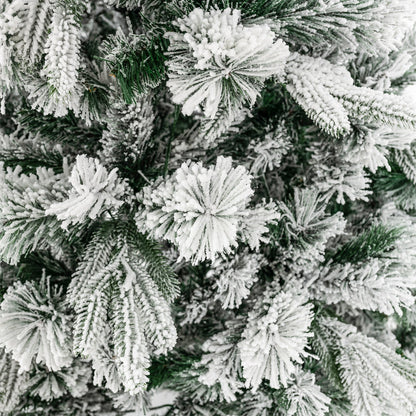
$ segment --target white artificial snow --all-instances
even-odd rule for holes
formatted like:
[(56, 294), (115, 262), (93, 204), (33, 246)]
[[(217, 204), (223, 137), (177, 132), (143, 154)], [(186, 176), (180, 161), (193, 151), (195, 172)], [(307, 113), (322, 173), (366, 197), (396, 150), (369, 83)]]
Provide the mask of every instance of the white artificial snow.
[(298, 367), (297, 367), (289, 383), (287, 390), (285, 391), (289, 403), (288, 416), (323, 416), (327, 414), (330, 398), (323, 393), (320, 388), (315, 382), (315, 378), (314, 374), (308, 371), (305, 371)]
[[(176, 21), (179, 32), (169, 32), (164, 35), (170, 40), (168, 67), (168, 85), (173, 95), (173, 102), (183, 105), (182, 109), (183, 113), (189, 115), (203, 106), (205, 117), (214, 118), (219, 108), (223, 106), (229, 110), (236, 106), (239, 107), (242, 100), (232, 90), (238, 89), (243, 100), (253, 105), (266, 78), (282, 75), (289, 50), (282, 40), (275, 40), (275, 35), (266, 24), (259, 25), (253, 24), (246, 26), (241, 23), (241, 12), (236, 9), (215, 10), (205, 11), (197, 7), (187, 16)], [(228, 82), (236, 85), (231, 87), (226, 86)]]
[(247, 326), (242, 335), (242, 341), (238, 344), (246, 386), (256, 392), (264, 378), (269, 380), (271, 387), (276, 389), (282, 386), (287, 387), (290, 376), (295, 372), (296, 365), (303, 362), (302, 357), (306, 356), (305, 347), (310, 336), (309, 327), (312, 320), (312, 308), (310, 304), (305, 304), (305, 297), (289, 292), (274, 293), (275, 288), (270, 288), (256, 303), (255, 307), (249, 314)]
[(68, 317), (62, 312), (62, 294), (58, 292), (56, 288), (50, 288), (44, 277), (39, 285), (29, 281), (24, 284), (18, 282), (10, 288), (4, 297), (0, 307), (0, 346), (4, 346), (7, 352), (11, 352), (14, 359), (19, 362), (22, 369), (27, 371), (31, 368), (33, 358), (38, 363), (44, 363), (50, 371), (55, 371), (67, 366), (72, 362), (71, 346), (69, 334)]
[(207, 278), (211, 277), (215, 279), (215, 286), (217, 291), (216, 298), (220, 300), (224, 309), (231, 308), (236, 308), (240, 306), (242, 302), (250, 293), (250, 289), (257, 279), (257, 273), (264, 262), (264, 258), (259, 254), (255, 253), (251, 254), (246, 248), (242, 253), (236, 254), (229, 260), (217, 260), (212, 264), (212, 268), (207, 274)]
[(167, 180), (153, 187), (149, 186), (145, 188), (139, 198), (145, 207), (137, 214), (136, 219), (139, 229), (147, 230), (155, 238), (163, 238), (174, 242), (178, 247), (180, 256), (195, 263), (207, 259), (214, 260), (218, 254), (230, 252), (237, 244), (237, 234), (240, 229), (251, 246), (258, 246), (261, 235), (266, 229), (264, 224), (278, 217), (271, 207), (248, 208), (248, 204), (253, 193), (250, 185), (251, 177), (243, 166), (233, 168), (231, 158), (218, 157), (216, 165), (206, 168), (200, 163), (185, 163)]
[(108, 210), (117, 210), (123, 203), (122, 199), (127, 190), (126, 182), (118, 178), (116, 168), (109, 173), (106, 168), (100, 164), (99, 159), (89, 158), (83, 154), (77, 157), (69, 179), (72, 188), (69, 192), (68, 198), (64, 201), (52, 204), (46, 211), (46, 215), (56, 215), (58, 219), (62, 221), (62, 227), (67, 228), (70, 224), (74, 224), (85, 221), (87, 218), (94, 219)]

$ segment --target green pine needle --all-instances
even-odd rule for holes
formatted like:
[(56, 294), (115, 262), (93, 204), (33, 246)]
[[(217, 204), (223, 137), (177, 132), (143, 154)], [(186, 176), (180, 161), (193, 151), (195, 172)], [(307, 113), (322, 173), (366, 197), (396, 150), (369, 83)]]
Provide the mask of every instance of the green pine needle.
[(166, 382), (174, 382), (175, 376), (176, 375), (192, 367), (192, 365), (200, 359), (199, 355), (193, 353), (177, 350), (165, 356), (160, 356), (153, 358), (152, 363), (149, 369), (149, 379), (148, 390), (159, 387)]
[(132, 38), (119, 35), (112, 35), (104, 42), (103, 49), (104, 59), (109, 65), (111, 73), (117, 80), (121, 89), (125, 101), (130, 104), (135, 101), (135, 95), (143, 93), (159, 84), (165, 77), (165, 58), (164, 53), (167, 48), (167, 42), (161, 35), (149, 41), (145, 36), (139, 35), (132, 36)]
[(390, 228), (383, 225), (375, 225), (342, 246), (336, 251), (328, 256), (327, 255), (327, 260), (331, 260), (336, 263), (357, 263), (365, 260), (369, 258), (380, 257), (387, 253), (394, 245), (397, 240), (402, 234), (403, 230), (399, 228)]

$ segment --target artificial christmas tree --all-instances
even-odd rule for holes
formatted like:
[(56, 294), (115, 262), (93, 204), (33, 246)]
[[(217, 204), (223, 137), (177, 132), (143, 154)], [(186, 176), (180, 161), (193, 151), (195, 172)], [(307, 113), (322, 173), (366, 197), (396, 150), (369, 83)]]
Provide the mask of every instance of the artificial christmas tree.
[(209, 416), (409, 416), (416, 415), (416, 105), (404, 95), (408, 87), (416, 83), (416, 1), (407, 0), (0, 0), (0, 414), (42, 416), (146, 415)]

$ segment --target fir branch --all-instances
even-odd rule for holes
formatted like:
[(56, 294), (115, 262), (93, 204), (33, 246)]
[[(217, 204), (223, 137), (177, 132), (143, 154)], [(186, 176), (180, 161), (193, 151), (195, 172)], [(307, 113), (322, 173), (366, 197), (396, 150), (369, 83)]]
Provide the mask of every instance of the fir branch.
[(16, 168), (17, 166), (21, 167), (23, 174), (36, 173), (36, 168), (41, 167), (52, 168), (55, 173), (63, 173), (64, 157), (61, 145), (54, 145), (50, 143), (42, 143), (42, 138), (38, 136), (30, 134), (25, 134), (21, 131), (17, 130), (9, 135), (0, 135), (0, 159), (6, 167)]
[(65, 262), (52, 256), (51, 252), (45, 251), (38, 251), (29, 254), (21, 260), (16, 268), (16, 276), (19, 280), (23, 281), (32, 279), (34, 275), (40, 276), (44, 272), (51, 277), (51, 283), (59, 282), (62, 283), (63, 279), (65, 283), (69, 281), (73, 271), (68, 266)]
[(411, 144), (409, 148), (401, 149), (394, 149), (393, 154), (395, 162), (400, 166), (403, 172), (409, 180), (416, 184), (416, 148), (414, 144)]
[(331, 237), (341, 233), (345, 227), (345, 223), (340, 212), (334, 215), (330, 215), (325, 212), (326, 208), (326, 204), (324, 200), (315, 189), (304, 189), (294, 188), (294, 197), (285, 202), (279, 202), (279, 210), (282, 215), (281, 219), (275, 224), (270, 225), (272, 232), (273, 240), (286, 247), (290, 245), (306, 250), (315, 244), (319, 247)]
[[(414, 376), (416, 369), (415, 364), (409, 360), (401, 357), (381, 342), (377, 341), (358, 332), (354, 326), (341, 323), (335, 319), (321, 318), (318, 323), (324, 330), (336, 349), (336, 363), (340, 370), (341, 381), (351, 402), (353, 412), (367, 416), (380, 416), (386, 412), (400, 412), (404, 407), (408, 413), (412, 412), (416, 407)], [(388, 390), (391, 395), (387, 397), (379, 392)], [(392, 402), (391, 397), (397, 398)], [(362, 365), (357, 365), (360, 361)]]
[(15, 41), (21, 48), (17, 48), (19, 55), (23, 58), (23, 62), (27, 62), (31, 64), (38, 63), (43, 53), (43, 48), (47, 39), (49, 26), (50, 27), (54, 10), (54, 5), (53, 1), (48, 0), (44, 1), (38, 1), (23, 3), (14, 2), (10, 5), (11, 11), (17, 14), (20, 18), (18, 21), (21, 30), (17, 33)]
[(412, 211), (416, 210), (416, 188), (414, 184), (396, 163), (390, 162), (391, 170), (381, 169), (380, 168), (374, 178), (373, 186), (375, 191), (379, 194), (383, 194), (389, 200), (393, 199), (400, 208), (408, 211)]
[(320, 58), (314, 58), (294, 53), (287, 66), (286, 89), (317, 125), (327, 133), (336, 137), (342, 136), (351, 131), (350, 117), (378, 124), (384, 124), (404, 128), (414, 128), (416, 121), (416, 113), (401, 97), (364, 87), (353, 86), (353, 80), (349, 72), (342, 66), (334, 65), (327, 60)]
[(395, 242), (403, 235), (404, 231), (402, 228), (393, 228), (380, 224), (378, 225), (374, 225), (342, 246), (334, 252), (327, 255), (326, 258), (328, 262), (330, 260), (336, 263), (357, 263), (372, 258), (384, 257), (394, 246)]
[(319, 357), (319, 366), (325, 371), (325, 375), (332, 384), (335, 389), (343, 391), (343, 384), (341, 378), (339, 365), (336, 360), (337, 354), (337, 345), (331, 340), (331, 335), (325, 328), (319, 324), (321, 318), (318, 314), (312, 323), (313, 336), (311, 343), (313, 350)]
[(21, 369), (17, 361), (13, 360), (10, 354), (5, 352), (4, 348), (0, 348), (0, 407), (1, 411), (10, 414), (15, 411), (25, 392), (25, 387), (29, 374)]
[[(68, 301), (75, 310), (74, 337), (75, 351), (92, 359), (96, 374), (96, 383), (100, 385), (105, 377), (112, 391), (118, 391), (123, 383), (126, 390), (133, 393), (142, 392), (147, 382), (147, 368), (150, 364), (149, 358), (151, 350), (154, 354), (165, 353), (174, 346), (176, 339), (176, 332), (168, 304), (149, 274), (151, 268), (141, 255), (136, 240), (137, 232), (128, 224), (110, 222), (99, 227), (93, 236), (75, 273), (68, 292)], [(148, 255), (156, 254), (156, 266), (153, 270), (157, 276), (164, 266), (154, 246), (145, 246)], [(108, 331), (115, 345), (108, 346), (103, 335)], [(111, 358), (114, 350), (115, 359)]]
[(13, 170), (9, 168), (0, 170), (0, 211), (2, 215), (0, 219), (1, 224), (0, 237), (0, 258), (11, 264), (17, 264), (20, 258), (36, 250), (48, 249), (52, 247), (63, 247), (72, 244), (74, 240), (80, 238), (82, 233), (82, 227), (75, 227), (68, 233), (64, 232), (55, 217), (46, 214), (46, 209), (55, 201), (65, 198), (67, 190), (66, 173), (58, 174), (49, 169), (37, 168), (36, 174), (23, 174), (20, 165)]
[(62, 173), (63, 156), (62, 153), (55, 151), (48, 152), (43, 149), (29, 148), (25, 149), (19, 148), (21, 149), (0, 149), (0, 159), (6, 168), (8, 167), (15, 168), (18, 166), (22, 167), (22, 172), (29, 174), (30, 173), (35, 173), (38, 167), (43, 167), (52, 168), (57, 173)]
[(111, 324), (113, 333), (114, 345), (114, 350), (120, 375), (126, 390), (132, 394), (138, 393), (142, 392), (148, 381), (149, 353), (144, 338), (144, 333), (145, 329), (141, 320), (142, 317), (136, 311), (135, 299), (133, 291), (127, 290), (124, 284), (120, 282), (114, 287), (111, 299)]
[(24, 129), (33, 134), (39, 133), (44, 138), (54, 143), (65, 143), (79, 149), (81, 145), (85, 153), (90, 153), (95, 149), (102, 134), (102, 126), (97, 126), (87, 127), (83, 126), (79, 119), (76, 118), (74, 114), (70, 112), (66, 116), (57, 118), (50, 115), (45, 115), (27, 106), (23, 106), (18, 113), (17, 121)]
[(400, 97), (392, 94), (388, 94), (368, 88), (351, 86), (348, 87), (342, 86), (336, 86), (333, 90), (333, 95), (339, 99), (344, 108), (348, 110), (349, 114), (357, 118), (363, 119), (369, 122), (385, 124), (397, 127), (411, 129), (416, 128), (416, 111)]
[(147, 269), (150, 275), (167, 301), (172, 303), (179, 293), (179, 283), (171, 267), (167, 262), (167, 260), (161, 251), (159, 244), (145, 235), (140, 233), (136, 233), (133, 241), (139, 252), (147, 262)]
[[(318, 45), (325, 41), (328, 44), (355, 49), (359, 40), (366, 40), (361, 38), (360, 32), (364, 30), (372, 20), (376, 9), (378, 5), (378, 1), (372, 1), (361, 4), (358, 2), (340, 0), (331, 2), (324, 2), (317, 0), (306, 0), (302, 1), (292, 0), (281, 0), (269, 2), (264, 1), (254, 3), (260, 3), (260, 6), (265, 6), (261, 3), (269, 3), (267, 9), (278, 22), (281, 22), (286, 37), (292, 41), (296, 39), (298, 42), (310, 45)], [(257, 13), (257, 15), (262, 13), (261, 7)]]
[(200, 358), (200, 355), (195, 352), (176, 349), (174, 351), (170, 352), (166, 355), (159, 356), (153, 358), (151, 365), (149, 368), (149, 379), (148, 390), (158, 387), (165, 383), (174, 384), (177, 375), (191, 368), (193, 364), (197, 362)]
[(108, 65), (112, 75), (116, 77), (122, 92), (125, 101), (130, 104), (134, 102), (137, 94), (141, 94), (145, 92), (150, 88), (155, 88), (165, 77), (165, 58), (164, 53), (167, 49), (167, 41), (161, 36), (154, 38), (150, 40), (143, 35), (134, 35), (126, 36), (121, 32), (107, 38), (102, 47), (102, 58)]

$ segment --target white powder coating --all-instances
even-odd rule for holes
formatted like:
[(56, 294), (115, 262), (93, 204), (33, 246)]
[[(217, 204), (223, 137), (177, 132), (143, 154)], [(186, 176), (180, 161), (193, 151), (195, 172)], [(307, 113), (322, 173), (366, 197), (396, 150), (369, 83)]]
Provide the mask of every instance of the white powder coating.
[(276, 40), (275, 35), (267, 24), (255, 24), (245, 25), (241, 23), (241, 11), (228, 8), (223, 11), (216, 10), (206, 11), (196, 8), (187, 16), (175, 22), (180, 32), (169, 32), (164, 35), (170, 40), (168, 67), (169, 80), (167, 84), (173, 94), (173, 102), (183, 104), (182, 113), (189, 115), (203, 106), (205, 117), (214, 118), (219, 108), (223, 107), (231, 112), (245, 101), (253, 105), (266, 79), (272, 76), (281, 76), (290, 51), (287, 46), (281, 39)]

